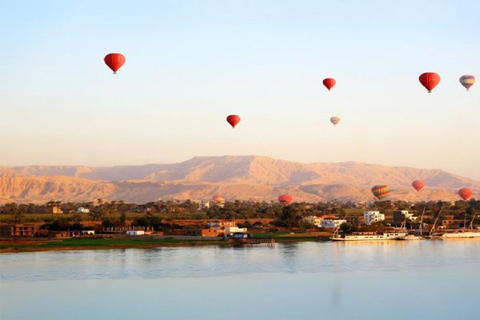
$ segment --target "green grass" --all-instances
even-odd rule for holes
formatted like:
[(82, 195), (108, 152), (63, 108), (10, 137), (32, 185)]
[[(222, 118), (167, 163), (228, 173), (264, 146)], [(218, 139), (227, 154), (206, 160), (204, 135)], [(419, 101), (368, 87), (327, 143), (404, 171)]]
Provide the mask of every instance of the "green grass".
[(15, 249), (20, 251), (24, 250), (27, 251), (30, 249), (46, 249), (77, 248), (75, 247), (82, 248), (88, 247), (95, 248), (109, 248), (148, 247), (156, 246), (181, 245), (225, 244), (225, 241), (219, 240), (190, 240), (168, 239), (140, 238), (72, 238), (70, 239), (64, 239), (46, 240), (40, 244), (30, 244), (26, 243), (20, 244), (16, 244), (0, 245), (0, 249)]

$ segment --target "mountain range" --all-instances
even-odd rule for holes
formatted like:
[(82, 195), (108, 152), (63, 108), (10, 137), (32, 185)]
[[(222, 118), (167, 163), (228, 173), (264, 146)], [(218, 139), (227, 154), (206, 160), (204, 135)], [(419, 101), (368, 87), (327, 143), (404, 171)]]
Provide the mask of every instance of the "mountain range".
[[(355, 162), (329, 163), (303, 163), (280, 160), (262, 156), (221, 156), (219, 157), (196, 157), (182, 163), (102, 167), (76, 166), (55, 166), (39, 165), (12, 167), (0, 167), (0, 203), (44, 203), (49, 201), (76, 202), (89, 202), (100, 198), (106, 200), (122, 200), (128, 202), (144, 202), (175, 199), (180, 200), (190, 199), (196, 201), (211, 199), (213, 195), (220, 194), (228, 200), (244, 200), (267, 201), (276, 200), (279, 194), (290, 193), (296, 201), (316, 202), (329, 200), (346, 201), (368, 201), (373, 199), (370, 189), (373, 185), (382, 184), (390, 186), (391, 192), (389, 199), (413, 201), (420, 200), (458, 200), (457, 189), (464, 187), (470, 187), (477, 196), (480, 189), (480, 182), (439, 170), (418, 169), (407, 167), (393, 167)], [(411, 186), (412, 180), (423, 180), (427, 186), (418, 193)]]

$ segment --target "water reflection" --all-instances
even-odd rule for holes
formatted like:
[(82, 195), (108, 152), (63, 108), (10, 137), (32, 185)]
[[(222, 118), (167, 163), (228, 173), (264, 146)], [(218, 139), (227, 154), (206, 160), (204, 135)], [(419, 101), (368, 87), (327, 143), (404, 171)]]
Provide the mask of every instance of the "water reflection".
[[(135, 249), (47, 252), (0, 255), (0, 319), (80, 319), (89, 318), (112, 319), (129, 319), (140, 315), (144, 319), (224, 319), (227, 314), (229, 319), (410, 319), (413, 313), (417, 319), (475, 319), (480, 310), (477, 300), (480, 281), (476, 275), (480, 266), (480, 241), (449, 242), (437, 241), (406, 241), (400, 242), (357, 243), (333, 243), (307, 242), (288, 244), (278, 244), (274, 247), (247, 247), (243, 248), (215, 247)], [(46, 308), (55, 300), (57, 308)]]

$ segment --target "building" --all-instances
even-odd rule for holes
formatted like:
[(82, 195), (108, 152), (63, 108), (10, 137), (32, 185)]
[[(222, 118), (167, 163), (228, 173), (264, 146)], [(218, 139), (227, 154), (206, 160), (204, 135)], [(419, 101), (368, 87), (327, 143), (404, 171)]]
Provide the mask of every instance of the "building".
[(239, 228), (235, 226), (229, 226), (225, 228), (225, 235), (226, 237), (230, 236), (234, 233), (247, 233), (247, 228)]
[(217, 229), (191, 229), (193, 230), (188, 230), (186, 231), (186, 235), (191, 236), (210, 237), (217, 237), (220, 235), (224, 235), (222, 234), (224, 233)]
[(208, 228), (213, 229), (224, 229), (227, 227), (235, 227), (236, 225), (235, 221), (221, 221), (217, 220), (215, 221), (211, 221), (207, 222), (207, 224)]
[(0, 225), (0, 237), (32, 237), (34, 236), (38, 233), (39, 229), (38, 225), (34, 224), (6, 224), (4, 225)]
[(307, 216), (303, 218), (304, 221), (317, 227), (322, 227), (322, 222), (324, 219), (323, 217), (313, 216)]
[(90, 213), (90, 209), (84, 207), (81, 207), (77, 208), (77, 213)]
[(393, 213), (393, 220), (394, 222), (403, 223), (405, 220), (410, 221), (416, 221), (417, 217), (416, 217), (411, 213), (410, 213), (406, 210), (395, 210)]
[(63, 211), (60, 206), (56, 206), (57, 205), (53, 206), (50, 206), (46, 208), (46, 213), (57, 214), (62, 214), (63, 212)]
[(383, 221), (385, 220), (385, 215), (380, 213), (379, 211), (364, 211), (364, 217), (366, 226), (376, 222)]
[(347, 221), (343, 219), (333, 219), (335, 220), (330, 219), (326, 219), (321, 222), (321, 227), (324, 228), (334, 229), (338, 228), (341, 224), (348, 222)]
[(63, 238), (63, 239), (67, 238), (71, 238), (73, 236), (73, 232), (71, 231), (50, 231), (49, 233), (49, 237), (52, 238)]
[(128, 230), (127, 232), (126, 230), (126, 235), (137, 236), (141, 235), (145, 235), (145, 231), (143, 230)]

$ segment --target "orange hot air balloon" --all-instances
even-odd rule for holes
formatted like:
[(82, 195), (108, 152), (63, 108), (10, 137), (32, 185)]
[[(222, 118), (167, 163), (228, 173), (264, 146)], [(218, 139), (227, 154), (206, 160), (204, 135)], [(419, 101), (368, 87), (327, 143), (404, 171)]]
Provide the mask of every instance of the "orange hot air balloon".
[(220, 195), (215, 195), (213, 198), (213, 200), (221, 204), (223, 204), (227, 201)]
[(329, 91), (334, 87), (336, 83), (335, 79), (331, 78), (327, 78), (323, 80), (323, 84)]
[(429, 93), (437, 86), (441, 79), (439, 75), (435, 73), (431, 72), (427, 72), (420, 75), (419, 80), (422, 85), (427, 89)]
[(375, 197), (379, 198), (377, 199), (382, 199), (388, 196), (390, 191), (390, 188), (386, 185), (376, 185), (372, 187), (371, 190)]
[(229, 115), (226, 119), (229, 124), (234, 128), (235, 128), (235, 127), (240, 121), (240, 117), (237, 115)]
[(110, 53), (105, 56), (104, 61), (108, 67), (112, 70), (114, 74), (116, 74), (118, 70), (122, 67), (126, 60), (126, 59), (122, 54), (118, 53)]
[(419, 191), (425, 187), (425, 183), (424, 182), (419, 180), (416, 180), (412, 182), (412, 184), (413, 188), (417, 191)]
[(467, 200), (471, 197), (472, 193), (472, 190), (468, 188), (463, 188), (458, 191), (458, 195), (464, 200), (466, 201)]
[(293, 199), (291, 195), (285, 194), (283, 195), (281, 195), (278, 197), (278, 201), (282, 204), (287, 204), (287, 205), (291, 203)]

